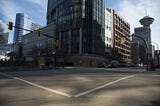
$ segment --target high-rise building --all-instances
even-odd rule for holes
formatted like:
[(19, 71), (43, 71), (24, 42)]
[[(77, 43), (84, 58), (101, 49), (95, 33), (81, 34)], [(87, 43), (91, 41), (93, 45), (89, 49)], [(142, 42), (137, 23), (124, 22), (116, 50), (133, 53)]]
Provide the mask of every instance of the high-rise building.
[(138, 36), (142, 37), (145, 41), (148, 47), (148, 53), (152, 53), (151, 37), (151, 32), (150, 25), (153, 23), (154, 19), (154, 18), (147, 16), (143, 17), (142, 20), (141, 18), (139, 22), (142, 23), (140, 24), (144, 26), (142, 27), (135, 28), (135, 30), (134, 31), (136, 36)]
[[(148, 60), (149, 59), (151, 59), (153, 54), (153, 51), (151, 43), (152, 43), (151, 40), (151, 30), (150, 25), (153, 23), (154, 19), (154, 18), (147, 16), (144, 17), (139, 21), (143, 27), (138, 27), (134, 29), (134, 36), (136, 37), (133, 37), (133, 42), (139, 42), (140, 46), (138, 47), (142, 47), (139, 49), (142, 51), (140, 53), (142, 54), (136, 53), (139, 54), (139, 57), (138, 57), (141, 61), (142, 62), (146, 63)], [(143, 49), (141, 49), (142, 48), (143, 46)]]
[(5, 45), (6, 45), (8, 44), (8, 40), (9, 32), (5, 33), (0, 34), (0, 46)]
[(112, 28), (112, 48), (115, 49), (116, 49), (116, 50), (119, 54), (120, 60), (123, 61), (131, 61), (131, 48), (130, 33), (130, 24), (119, 14), (114, 10), (110, 9), (107, 10), (111, 10), (110, 11), (112, 15), (111, 18), (112, 16), (112, 23), (113, 21), (112, 25), (111, 30)]
[(29, 33), (29, 31), (23, 30), (23, 29), (34, 30), (35, 30), (41, 27), (39, 24), (32, 22), (28, 16), (29, 15), (27, 15), (23, 13), (17, 13), (16, 15), (15, 26), (20, 28), (24, 28), (22, 29), (20, 29), (16, 28), (14, 29), (14, 33), (13, 42), (15, 43), (19, 43), (23, 40), (20, 39), (22, 39), (22, 35), (24, 35), (28, 33)]
[(111, 30), (112, 26), (112, 19), (111, 10), (107, 9), (105, 11), (105, 52), (108, 52), (106, 53), (111, 52), (112, 36), (112, 28)]
[[(105, 14), (105, 4), (104, 0), (48, 0), (47, 19), (47, 24), (54, 23), (56, 26), (56, 37), (58, 37), (60, 44), (59, 51), (64, 52), (65, 50), (65, 54), (70, 55), (82, 56), (82, 59), (84, 55), (84, 57), (103, 57), (105, 52)], [(90, 65), (97, 63), (97, 61), (93, 59), (88, 61), (86, 60)], [(82, 60), (78, 60), (77, 59), (78, 64), (85, 64)]]
[(8, 43), (8, 39), (9, 33), (7, 29), (7, 26), (1, 18), (0, 21), (0, 46), (5, 45)]
[(8, 40), (9, 32), (7, 30), (7, 26), (1, 18), (0, 21), (0, 61), (4, 60), (8, 60), (10, 58), (7, 56), (7, 52), (8, 53), (10, 49), (8, 45)]

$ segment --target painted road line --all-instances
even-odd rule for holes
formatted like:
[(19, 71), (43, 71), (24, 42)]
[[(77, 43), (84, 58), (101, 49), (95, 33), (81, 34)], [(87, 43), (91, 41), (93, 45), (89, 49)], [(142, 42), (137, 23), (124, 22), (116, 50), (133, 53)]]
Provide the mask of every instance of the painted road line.
[(119, 79), (105, 84), (92, 89), (86, 91), (78, 94), (74, 95), (74, 97), (78, 97), (86, 95), (93, 92), (101, 89), (114, 84), (121, 81), (132, 77), (137, 76), (137, 74), (132, 75), (128, 76), (127, 76)]
[(49, 88), (43, 86), (29, 81), (16, 77), (14, 77), (8, 74), (2, 73), (0, 73), (2, 75), (13, 79), (18, 80), (33, 86), (36, 87), (37, 87), (50, 92), (63, 96), (71, 98), (72, 97), (74, 96), (63, 92), (62, 92)]

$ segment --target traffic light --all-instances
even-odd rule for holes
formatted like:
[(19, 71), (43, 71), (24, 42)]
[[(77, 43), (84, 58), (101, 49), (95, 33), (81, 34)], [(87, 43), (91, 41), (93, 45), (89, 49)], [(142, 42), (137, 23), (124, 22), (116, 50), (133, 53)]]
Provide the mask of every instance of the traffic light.
[(36, 35), (40, 37), (41, 35), (41, 30), (39, 29), (37, 30), (36, 31)]
[(9, 30), (12, 30), (13, 28), (13, 22), (9, 22), (8, 27)]
[(55, 40), (55, 46), (58, 47), (59, 47), (59, 40)]

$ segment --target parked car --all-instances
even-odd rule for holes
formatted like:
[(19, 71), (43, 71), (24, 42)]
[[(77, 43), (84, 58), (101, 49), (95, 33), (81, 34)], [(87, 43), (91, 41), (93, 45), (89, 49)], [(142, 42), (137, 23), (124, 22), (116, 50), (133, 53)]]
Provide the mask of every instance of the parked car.
[(108, 64), (108, 68), (115, 68), (120, 66), (120, 65), (119, 61), (115, 60), (112, 61)]
[(160, 64), (156, 64), (155, 67), (156, 68), (160, 68)]

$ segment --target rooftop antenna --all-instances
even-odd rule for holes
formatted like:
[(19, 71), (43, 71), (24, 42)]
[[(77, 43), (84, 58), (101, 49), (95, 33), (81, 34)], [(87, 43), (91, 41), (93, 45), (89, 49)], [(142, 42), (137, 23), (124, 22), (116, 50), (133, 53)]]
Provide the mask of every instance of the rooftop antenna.
[(147, 8), (145, 6), (145, 16), (147, 16)]
[(145, 16), (149, 16), (147, 8), (147, 5), (144, 5), (145, 11)]

